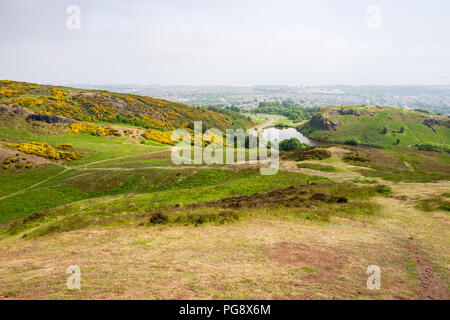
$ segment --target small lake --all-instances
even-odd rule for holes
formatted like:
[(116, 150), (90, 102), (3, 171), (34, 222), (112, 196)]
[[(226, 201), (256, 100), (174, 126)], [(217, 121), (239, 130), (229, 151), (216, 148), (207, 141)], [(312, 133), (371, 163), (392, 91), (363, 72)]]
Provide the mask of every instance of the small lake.
[(320, 144), (320, 143), (316, 141), (310, 139), (294, 128), (285, 128), (281, 129), (275, 128), (267, 128), (262, 131), (262, 136), (265, 140), (269, 141), (273, 141), (277, 140), (280, 142), (287, 139), (293, 138), (297, 138), (300, 142), (310, 144), (308, 145), (315, 146)]

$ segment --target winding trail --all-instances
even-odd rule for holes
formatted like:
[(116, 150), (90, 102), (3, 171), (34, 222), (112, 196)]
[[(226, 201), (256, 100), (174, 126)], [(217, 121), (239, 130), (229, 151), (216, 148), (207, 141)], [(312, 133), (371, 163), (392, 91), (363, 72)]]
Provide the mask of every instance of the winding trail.
[(255, 127), (257, 131), (260, 131), (265, 128), (270, 126), (275, 122), (275, 118), (273, 117), (269, 117), (268, 121)]
[(22, 194), (44, 183), (70, 170), (68, 167), (60, 172), (45, 179), (28, 187), (10, 194), (5, 196), (0, 197), (0, 201), (11, 197), (14, 196)]

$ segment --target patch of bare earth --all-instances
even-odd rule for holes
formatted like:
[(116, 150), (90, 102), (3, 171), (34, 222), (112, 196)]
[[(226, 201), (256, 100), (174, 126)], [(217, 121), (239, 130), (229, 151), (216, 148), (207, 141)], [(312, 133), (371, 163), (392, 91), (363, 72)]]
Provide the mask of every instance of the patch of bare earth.
[(312, 247), (302, 243), (282, 242), (277, 244), (268, 246), (263, 246), (263, 251), (266, 257), (272, 262), (281, 265), (288, 265), (308, 267), (318, 268), (318, 269), (322, 270), (322, 276), (327, 277), (334, 274), (338, 270), (339, 270), (342, 264), (348, 262), (348, 258), (341, 254), (338, 254), (334, 251), (330, 249)]
[(342, 148), (334, 146), (332, 147), (330, 147), (326, 149), (332, 153), (332, 155), (333, 155), (341, 157), (344, 155), (351, 153), (349, 150)]
[[(285, 171), (292, 172), (296, 172), (304, 174), (311, 175), (321, 176), (329, 179), (335, 181), (351, 181), (355, 179), (361, 178), (363, 177), (360, 173), (352, 171), (342, 172), (327, 172), (316, 170), (304, 168), (298, 168), (296, 164), (300, 162), (282, 160), (280, 163), (280, 170)], [(308, 161), (310, 160), (304, 162), (312, 163), (316, 163), (320, 164), (320, 161)], [(352, 166), (353, 170), (357, 168), (356, 166)]]

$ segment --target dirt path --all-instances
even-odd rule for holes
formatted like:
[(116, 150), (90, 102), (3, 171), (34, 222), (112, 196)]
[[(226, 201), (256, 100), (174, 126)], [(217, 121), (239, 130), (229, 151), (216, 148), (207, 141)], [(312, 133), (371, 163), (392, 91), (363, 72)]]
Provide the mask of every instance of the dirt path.
[(414, 263), (415, 263), (420, 287), (418, 295), (418, 298), (424, 300), (446, 300), (450, 298), (449, 289), (448, 291), (447, 285), (435, 271), (435, 269), (433, 265), (429, 259), (421, 253), (419, 249), (413, 245), (406, 243), (405, 247)]
[(436, 264), (440, 259), (440, 266), (444, 268), (439, 272), (445, 276), (449, 272), (444, 270), (449, 257), (446, 249), (448, 245), (447, 240), (450, 235), (448, 227), (450, 220), (446, 215), (438, 212), (423, 212), (415, 208), (416, 201), (425, 197), (430, 197), (450, 191), (450, 180), (433, 183), (386, 183), (393, 189), (393, 196), (375, 199), (377, 203), (381, 206), (384, 219), (379, 219), (375, 227), (388, 237), (392, 237), (393, 246), (404, 248), (405, 258), (410, 260), (409, 269), (417, 284), (416, 294), (418, 299), (433, 300), (450, 299), (450, 293), (447, 283), (437, 272)]
[[(430, 197), (450, 191), (450, 181), (441, 181), (433, 183), (397, 183), (380, 179), (375, 179), (380, 182), (391, 187), (394, 193), (394, 198), (386, 198), (379, 200), (385, 215), (389, 216), (389, 223), (381, 225), (382, 231), (395, 236), (393, 240), (396, 243), (400, 237), (400, 245), (406, 249), (407, 253), (413, 264), (413, 268), (417, 278), (418, 285), (417, 296), (420, 299), (431, 300), (445, 300), (450, 298), (450, 293), (447, 284), (436, 271), (435, 267), (431, 261), (427, 256), (426, 250), (422, 248), (425, 244), (420, 241), (412, 243), (408, 241), (406, 237), (399, 232), (398, 227), (410, 225), (411, 219), (416, 220), (421, 218), (425, 214), (417, 211), (414, 207), (416, 201), (424, 197)], [(351, 168), (345, 168), (345, 172), (324, 172), (297, 167), (297, 163), (293, 161), (280, 161), (280, 169), (287, 171), (322, 176), (337, 182), (351, 181), (358, 178), (365, 178), (357, 172), (352, 171)], [(447, 237), (443, 233), (435, 229), (435, 236)], [(411, 233), (419, 234), (424, 231), (419, 228)], [(405, 165), (412, 171), (414, 170), (410, 164), (405, 161)], [(434, 217), (434, 219), (441, 219), (448, 221), (445, 217)], [(395, 219), (397, 223), (392, 223), (391, 219)], [(424, 223), (429, 224), (429, 221), (424, 220)]]
[(67, 168), (62, 171), (43, 180), (33, 185), (18, 191), (8, 195), (1, 197), (0, 196), (0, 201), (11, 197), (14, 196), (22, 194), (44, 183), (66, 172), (70, 170), (71, 169)]
[(273, 117), (269, 117), (268, 121), (264, 123), (257, 126), (256, 127), (257, 131), (260, 131), (265, 128), (270, 126), (275, 122), (275, 118)]

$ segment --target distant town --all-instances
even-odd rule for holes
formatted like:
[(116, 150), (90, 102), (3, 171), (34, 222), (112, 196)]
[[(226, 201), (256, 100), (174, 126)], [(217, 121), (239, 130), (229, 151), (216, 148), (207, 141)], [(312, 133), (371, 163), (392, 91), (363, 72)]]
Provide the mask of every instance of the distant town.
[(315, 107), (329, 106), (369, 104), (400, 107), (407, 109), (419, 109), (438, 114), (450, 114), (450, 85), (434, 86), (380, 86), (376, 85), (358, 86), (343, 85), (329, 86), (229, 86), (173, 86), (151, 85), (108, 85), (70, 84), (73, 86), (88, 89), (97, 89), (138, 94), (199, 106), (215, 105), (221, 107), (237, 106), (243, 110), (250, 110), (256, 108), (263, 101), (279, 101), (290, 100), (306, 107), (317, 106)]

